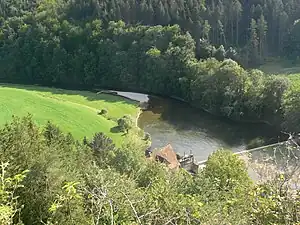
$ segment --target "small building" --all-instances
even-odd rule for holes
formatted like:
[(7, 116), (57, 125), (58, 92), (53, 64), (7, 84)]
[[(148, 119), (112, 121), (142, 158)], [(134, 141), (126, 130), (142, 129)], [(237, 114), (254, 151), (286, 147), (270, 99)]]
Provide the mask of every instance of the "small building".
[(155, 153), (154, 156), (155, 156), (155, 160), (161, 162), (161, 163), (165, 163), (168, 167), (168, 168), (173, 170), (174, 169), (179, 169), (180, 165), (179, 160), (178, 162), (177, 156), (173, 148), (169, 143), (168, 145), (163, 148)]

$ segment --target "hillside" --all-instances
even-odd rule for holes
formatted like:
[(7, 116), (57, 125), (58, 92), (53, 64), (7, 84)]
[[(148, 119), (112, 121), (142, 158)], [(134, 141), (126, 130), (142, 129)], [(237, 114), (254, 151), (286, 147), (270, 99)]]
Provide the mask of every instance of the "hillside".
[[(116, 120), (126, 114), (136, 117), (139, 110), (132, 101), (105, 94), (99, 94), (83, 91), (72, 91), (31, 86), (6, 85), (2, 84), (0, 87), (0, 125), (3, 125), (11, 119), (13, 115), (18, 116), (24, 116), (29, 113), (33, 115), (34, 121), (39, 125), (45, 125), (49, 121), (59, 125), (64, 132), (71, 132), (76, 139), (81, 139), (85, 136), (91, 137), (95, 132), (102, 132), (109, 136), (117, 143), (122, 139), (121, 133), (114, 133), (110, 130), (117, 125)], [(106, 109), (108, 113), (106, 117), (96, 114), (102, 109)]]
[[(299, 0), (260, 0), (252, 1), (240, 0), (220, 1), (198, 0), (103, 0), (78, 0), (32, 1), (24, 1), (2, 0), (0, 6), (0, 25), (2, 16), (4, 21), (9, 18), (26, 16), (30, 13), (37, 14), (40, 19), (44, 19), (45, 14), (42, 10), (49, 9), (52, 18), (56, 15), (53, 11), (54, 7), (59, 8), (59, 15), (63, 20), (80, 21), (100, 19), (106, 24), (112, 21), (122, 20), (129, 24), (158, 25), (171, 25), (178, 24), (182, 30), (189, 32), (197, 43), (197, 56), (201, 58), (211, 54), (216, 49), (212, 46), (208, 46), (210, 43), (217, 47), (218, 51), (222, 52), (225, 48), (235, 54), (238, 53), (239, 59), (246, 65), (253, 66), (261, 64), (269, 56), (278, 56), (291, 59), (296, 60), (298, 55), (300, 38), (299, 33), (300, 24), (299, 21), (300, 5)], [(17, 26), (12, 25), (8, 36), (13, 37), (10, 32)], [(206, 47), (213, 51), (202, 52)], [(55, 19), (47, 21), (50, 23), (55, 23)], [(232, 46), (235, 50), (229, 50)], [(205, 42), (201, 42), (201, 40), (205, 39)]]
[[(155, 157), (160, 163), (145, 157), (145, 149), (151, 138), (139, 129), (126, 114), (136, 118), (139, 110), (134, 102), (114, 96), (83, 91), (70, 91), (44, 87), (62, 87), (75, 90), (107, 89), (137, 92), (179, 99), (219, 117), (242, 122), (265, 122), (274, 125), (274, 131), (281, 130), (287, 133), (300, 133), (300, 75), (285, 75), (299, 72), (300, 32), (300, 0), (259, 0), (255, 1), (237, 0), (219, 1), (188, 0), (0, 0), (0, 225), (83, 225), (158, 225), (162, 224), (191, 225), (215, 225), (226, 224), (239, 225), (300, 224), (300, 201), (299, 180), (294, 181), (293, 176), (299, 177), (299, 159), (294, 164), (292, 159), (298, 157), (300, 146), (292, 140), (257, 165), (266, 179), (256, 183), (248, 176), (247, 163), (227, 150), (219, 150), (210, 155), (204, 168), (197, 174), (191, 174), (182, 169), (168, 170), (168, 160)], [(278, 166), (277, 155), (285, 166)], [(232, 129), (224, 129), (222, 133), (232, 133)], [(274, 165), (281, 169), (268, 171)], [(194, 119), (195, 124), (205, 118)], [(242, 136), (238, 133), (237, 144)], [(99, 111), (107, 112), (99, 116)], [(263, 70), (249, 69), (259, 67)], [(190, 150), (187, 144), (185, 152)]]

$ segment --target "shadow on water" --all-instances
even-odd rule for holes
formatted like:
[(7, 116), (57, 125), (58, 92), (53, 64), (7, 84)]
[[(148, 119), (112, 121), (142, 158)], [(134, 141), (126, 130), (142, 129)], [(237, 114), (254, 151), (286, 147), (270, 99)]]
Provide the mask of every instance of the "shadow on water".
[(69, 89), (65, 89), (53, 88), (35, 85), (28, 85), (10, 84), (0, 83), (0, 87), (15, 88), (17, 88), (29, 91), (33, 91), (46, 92), (59, 95), (78, 95), (84, 97), (86, 100), (91, 101), (95, 101), (102, 100), (104, 101), (113, 103), (114, 102), (121, 102), (131, 104), (137, 104), (133, 101), (125, 98), (121, 98), (118, 96), (107, 94), (103, 94), (97, 95), (95, 91), (88, 90), (84, 89), (80, 90), (80, 89), (75, 90)]
[(139, 126), (152, 135), (153, 148), (162, 147), (170, 142), (176, 151), (182, 153), (189, 153), (191, 150), (198, 160), (205, 160), (210, 153), (218, 149), (223, 148), (231, 149), (235, 152), (244, 150), (249, 142), (256, 138), (261, 138), (267, 143), (276, 143), (278, 140), (278, 132), (274, 131), (270, 126), (262, 124), (251, 124), (239, 123), (224, 119), (219, 117), (213, 116), (206, 112), (192, 107), (185, 103), (175, 100), (151, 96), (148, 103), (150, 108), (142, 114), (139, 120)]

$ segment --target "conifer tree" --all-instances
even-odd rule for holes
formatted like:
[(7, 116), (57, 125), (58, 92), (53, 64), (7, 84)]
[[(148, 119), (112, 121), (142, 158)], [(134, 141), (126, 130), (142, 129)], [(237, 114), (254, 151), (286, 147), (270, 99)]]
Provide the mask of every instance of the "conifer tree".
[(251, 19), (250, 28), (250, 39), (249, 50), (248, 50), (250, 54), (250, 63), (254, 65), (258, 63), (259, 59), (258, 51), (259, 46), (259, 42), (257, 32), (257, 24), (255, 20), (253, 19)]

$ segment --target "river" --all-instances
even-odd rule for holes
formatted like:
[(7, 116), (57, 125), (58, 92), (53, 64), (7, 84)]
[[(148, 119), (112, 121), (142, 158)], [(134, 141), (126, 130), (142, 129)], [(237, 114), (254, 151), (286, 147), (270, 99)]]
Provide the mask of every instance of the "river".
[(278, 134), (270, 126), (261, 124), (251, 124), (239, 123), (211, 115), (208, 113), (190, 106), (186, 103), (177, 100), (135, 93), (121, 92), (117, 94), (142, 102), (148, 102), (148, 109), (142, 112), (138, 121), (138, 126), (151, 135), (152, 143), (152, 148), (160, 148), (170, 143), (173, 147), (175, 151), (181, 154), (188, 153), (193, 153), (197, 161), (206, 160), (211, 153), (221, 148), (229, 149), (235, 152), (245, 150), (248, 143), (255, 138), (262, 138), (268, 143), (274, 143), (278, 141)]

